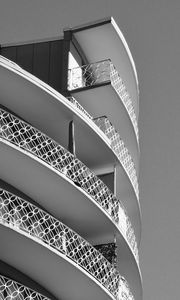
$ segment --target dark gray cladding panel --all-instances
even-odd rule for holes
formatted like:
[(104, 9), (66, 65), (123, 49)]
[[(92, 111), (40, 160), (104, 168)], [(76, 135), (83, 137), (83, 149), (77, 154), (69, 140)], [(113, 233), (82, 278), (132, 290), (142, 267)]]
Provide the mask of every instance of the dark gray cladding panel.
[[(54, 41), (50, 42), (50, 59), (49, 78), (49, 85), (50, 85), (54, 88), (60, 92), (61, 92), (62, 88), (61, 87), (61, 78), (63, 75), (63, 40), (57, 40), (59, 41)], [(66, 69), (65, 72), (67, 71)]]
[(32, 73), (33, 69), (33, 44), (28, 44), (30, 45), (24, 45), (18, 46), (16, 47), (17, 55), (17, 61), (16, 61), (18, 65), (19, 65), (26, 70), (31, 73)]
[(22, 68), (31, 73), (54, 88), (61, 93), (62, 89), (61, 87), (63, 72), (63, 40), (52, 40), (54, 41), (38, 42), (39, 43), (24, 44), (13, 46), (1, 47), (1, 55), (2, 55), (20, 65)]
[(44, 42), (40, 43), (34, 44), (34, 48), (33, 63), (33, 73), (39, 78), (45, 82), (48, 83), (49, 73), (49, 68), (50, 60), (49, 53), (50, 43), (48, 42)]
[(12, 60), (12, 61), (16, 62), (17, 58), (17, 51), (16, 53), (17, 48), (16, 46), (13, 46), (9, 47), (2, 47), (1, 50), (1, 55), (2, 55), (8, 59)]

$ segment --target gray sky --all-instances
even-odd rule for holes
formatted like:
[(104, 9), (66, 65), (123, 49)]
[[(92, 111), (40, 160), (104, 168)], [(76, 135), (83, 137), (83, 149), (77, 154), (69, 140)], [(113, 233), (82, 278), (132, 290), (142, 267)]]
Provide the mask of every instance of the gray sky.
[(180, 0), (90, 0), (0, 0), (0, 43), (26, 40), (60, 35), (62, 26), (72, 26), (112, 15), (120, 27), (129, 45), (134, 58), (137, 69), (140, 85), (140, 135), (141, 151), (140, 196), (142, 211), (142, 239), (140, 253), (140, 261), (143, 279), (144, 300), (160, 300), (179, 299), (180, 261), (180, 198), (180, 120), (179, 116), (180, 112)]

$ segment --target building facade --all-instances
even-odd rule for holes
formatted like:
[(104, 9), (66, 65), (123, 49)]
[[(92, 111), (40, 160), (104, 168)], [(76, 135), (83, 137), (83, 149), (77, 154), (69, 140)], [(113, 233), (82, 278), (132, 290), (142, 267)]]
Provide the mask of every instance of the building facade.
[(1, 45), (0, 52), (0, 179), (0, 230), (1, 236), (0, 259), (0, 299), (64, 299), (82, 300), (87, 299), (142, 300), (142, 285), (138, 252), (141, 235), (141, 218), (138, 183), (139, 169), (139, 143), (138, 130), (139, 96), (138, 81), (134, 61), (126, 42), (113, 17), (90, 24), (65, 30), (62, 38), (5, 45)]

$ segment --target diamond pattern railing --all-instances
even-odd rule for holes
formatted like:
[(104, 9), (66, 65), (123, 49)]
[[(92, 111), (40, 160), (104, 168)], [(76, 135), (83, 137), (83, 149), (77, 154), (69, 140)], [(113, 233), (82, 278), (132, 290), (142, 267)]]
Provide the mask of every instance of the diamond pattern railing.
[[(112, 294), (115, 299), (133, 299), (130, 291), (126, 280), (121, 276), (113, 265), (109, 263), (107, 259), (98, 251), (85, 240), (64, 224), (41, 209), (17, 196), (3, 189), (0, 189), (0, 224), (7, 226), (16, 231), (21, 232), (25, 232), (31, 239), (31, 237), (49, 247), (56, 250), (69, 258), (93, 276), (97, 280)], [(126, 298), (122, 295), (124, 289), (128, 290), (125, 294)]]
[[(112, 221), (117, 224), (117, 225), (123, 233), (127, 240), (138, 262), (138, 251), (134, 231), (129, 220), (123, 204), (114, 195), (104, 183), (80, 161), (64, 148), (41, 132), (18, 118), (1, 108), (0, 111), (0, 138), (2, 138), (37, 157), (61, 173), (62, 173), (70, 179), (77, 185), (90, 195), (93, 200), (100, 205), (105, 212), (110, 216)], [(131, 234), (129, 235), (129, 231), (129, 227)]]
[(110, 60), (104, 60), (98, 62), (81, 66), (73, 68), (68, 70), (68, 90), (71, 91), (79, 88), (88, 87), (102, 83), (110, 80)]
[(3, 300), (50, 300), (50, 299), (25, 286), (17, 282), (2, 275), (0, 275), (0, 299)]
[(94, 86), (100, 84), (110, 81), (112, 86), (113, 87), (123, 103), (128, 113), (134, 128), (136, 135), (138, 141), (139, 141), (138, 128), (137, 120), (134, 108), (132, 102), (131, 98), (123, 81), (118, 72), (115, 68), (110, 59), (105, 60), (86, 65), (85, 65), (68, 70), (68, 90), (71, 91), (81, 88)]

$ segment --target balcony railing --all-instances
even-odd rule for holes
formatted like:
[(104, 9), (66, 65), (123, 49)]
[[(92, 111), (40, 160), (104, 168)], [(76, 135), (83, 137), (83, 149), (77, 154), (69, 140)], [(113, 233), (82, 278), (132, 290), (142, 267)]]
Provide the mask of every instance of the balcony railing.
[(25, 286), (15, 281), (4, 276), (0, 275), (0, 299), (3, 300), (50, 300), (50, 299)]
[(118, 72), (115, 68), (110, 59), (105, 60), (71, 69), (68, 70), (68, 90), (71, 91), (82, 88), (87, 87), (95, 86), (110, 81), (112, 86), (113, 87), (123, 103), (128, 113), (134, 128), (137, 137), (137, 141), (139, 141), (138, 130), (138, 126), (134, 108), (132, 102), (131, 98), (123, 81)]
[(113, 151), (116, 155), (126, 171), (134, 188), (137, 197), (139, 200), (139, 193), (137, 176), (135, 166), (131, 156), (122, 139), (121, 139), (119, 134), (111, 123), (106, 116), (102, 116), (94, 119), (93, 120), (97, 126), (101, 129), (111, 142), (111, 147)]
[(114, 195), (104, 183), (80, 161), (64, 148), (56, 142), (38, 130), (3, 109), (0, 109), (0, 138), (4, 139), (38, 158), (49, 165), (57, 171), (63, 174), (86, 192), (110, 217), (113, 222), (118, 226), (128, 242), (138, 262), (138, 251), (134, 231), (129, 220), (123, 204)]
[[(108, 261), (104, 256), (85, 240), (80, 236), (64, 224), (50, 215), (46, 212), (32, 204), (18, 197), (3, 189), (0, 189), (0, 223), (11, 228), (12, 229), (19, 232), (25, 232), (31, 239), (31, 237), (42, 244), (56, 250), (69, 258), (82, 268), (84, 269), (106, 288), (111, 293), (115, 299), (131, 299), (132, 295), (124, 278), (120, 276), (120, 275), (114, 266), (108, 262)], [(125, 288), (127, 291), (123, 297), (119, 296), (122, 295)]]
[(78, 67), (73, 68), (68, 70), (69, 74), (68, 75), (68, 90), (74, 90), (79, 88), (88, 87), (102, 83), (110, 80), (110, 66), (111, 62), (108, 58), (108, 60), (105, 60), (90, 64), (85, 65)]

